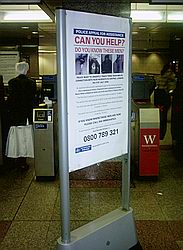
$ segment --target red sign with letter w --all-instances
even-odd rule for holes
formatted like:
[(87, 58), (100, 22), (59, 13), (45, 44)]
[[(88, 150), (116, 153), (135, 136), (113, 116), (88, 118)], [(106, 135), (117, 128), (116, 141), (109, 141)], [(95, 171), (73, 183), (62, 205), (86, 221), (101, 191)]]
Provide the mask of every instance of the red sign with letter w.
[(156, 176), (158, 175), (159, 151), (159, 129), (153, 128), (144, 128), (140, 129), (140, 158), (139, 172), (140, 176)]

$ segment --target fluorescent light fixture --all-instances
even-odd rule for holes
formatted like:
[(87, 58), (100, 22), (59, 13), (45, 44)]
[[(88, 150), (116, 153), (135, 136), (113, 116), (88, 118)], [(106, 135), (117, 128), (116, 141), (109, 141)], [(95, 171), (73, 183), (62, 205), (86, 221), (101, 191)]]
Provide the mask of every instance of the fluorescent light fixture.
[(131, 11), (131, 17), (133, 22), (164, 22), (165, 20), (165, 15), (163, 11), (147, 11), (133, 10), (135, 11)]
[(133, 31), (132, 34), (133, 35), (137, 35), (139, 33), (137, 31)]
[[(164, 5), (151, 5), (144, 3), (137, 3), (131, 4), (131, 17), (133, 22), (183, 22), (183, 5), (178, 5), (180, 4), (174, 5), (168, 5), (169, 1), (167, 0), (157, 0), (158, 3), (158, 1), (164, 3)], [(183, 0), (178, 1), (174, 0), (170, 0), (171, 3), (183, 3)], [(155, 0), (154, 3), (156, 2)]]
[(0, 18), (0, 22), (52, 22), (52, 21), (48, 15), (44, 12), (41, 10), (28, 10), (24, 11), (7, 11), (1, 12)]
[(28, 26), (23, 26), (20, 28), (27, 30), (25, 29), (30, 29), (30, 27)]
[(167, 22), (183, 22), (183, 12), (177, 11), (169, 11), (167, 15)]
[(56, 50), (39, 50), (39, 53), (56, 53)]
[(29, 48), (34, 48), (39, 46), (37, 45), (22, 45), (22, 47)]
[(146, 30), (148, 28), (145, 26), (139, 26), (139, 28), (138, 26), (139, 30)]
[(0, 0), (0, 3), (3, 4), (13, 4), (11, 3), (18, 4), (27, 4), (25, 3), (29, 4), (29, 3), (33, 4), (37, 3), (37, 4), (41, 3), (41, 0), (12, 0), (14, 1), (10, 0)]
[(182, 0), (150, 0), (148, 1), (152, 4), (167, 4), (165, 5), (170, 4), (182, 4)]

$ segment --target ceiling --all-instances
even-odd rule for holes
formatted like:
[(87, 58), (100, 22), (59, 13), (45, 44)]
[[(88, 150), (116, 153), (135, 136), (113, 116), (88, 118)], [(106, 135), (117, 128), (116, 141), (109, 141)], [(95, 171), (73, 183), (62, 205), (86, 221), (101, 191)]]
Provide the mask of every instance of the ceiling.
[[(0, 23), (0, 46), (14, 46), (17, 44), (25, 46), (31, 46), (38, 45), (46, 47), (54, 47), (56, 43), (55, 23), (48, 23), (44, 24), (38, 23), (19, 23), (15, 24), (11, 23), (4, 24)], [(134, 51), (147, 50), (156, 50), (162, 51), (168, 49), (170, 43), (176, 41), (178, 42), (183, 41), (183, 23), (133, 23), (132, 29), (133, 33), (132, 41)], [(134, 1), (126, 0), (82, 0), (78, 1), (70, 0), (44, 0), (44, 8), (45, 8), (54, 15), (56, 7), (63, 7), (69, 9), (79, 10), (121, 16), (129, 16), (130, 10), (130, 2), (148, 2), (148, 0), (139, 0)], [(29, 29), (22, 29), (21, 26), (29, 26)], [(32, 31), (38, 31), (38, 34), (33, 34)], [(144, 29), (138, 29), (143, 26), (147, 27)]]

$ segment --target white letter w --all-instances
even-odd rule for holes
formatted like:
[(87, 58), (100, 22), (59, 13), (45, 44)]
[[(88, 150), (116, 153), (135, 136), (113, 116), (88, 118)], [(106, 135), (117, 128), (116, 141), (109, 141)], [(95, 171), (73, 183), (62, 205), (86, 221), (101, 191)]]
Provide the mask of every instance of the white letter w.
[(155, 140), (156, 136), (157, 135), (147, 135), (149, 136), (145, 135), (144, 136), (144, 137), (146, 144), (150, 144), (149, 143), (153, 144)]

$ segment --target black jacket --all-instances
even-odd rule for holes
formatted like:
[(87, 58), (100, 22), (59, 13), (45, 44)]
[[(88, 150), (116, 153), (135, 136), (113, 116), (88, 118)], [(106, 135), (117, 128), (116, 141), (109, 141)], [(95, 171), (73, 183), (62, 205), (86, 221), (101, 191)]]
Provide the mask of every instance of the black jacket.
[(10, 126), (26, 125), (27, 117), (28, 119), (30, 124), (32, 124), (32, 118), (33, 108), (35, 103), (36, 85), (35, 81), (22, 74), (17, 77), (10, 80), (8, 84), (9, 86), (7, 103), (9, 116)]

